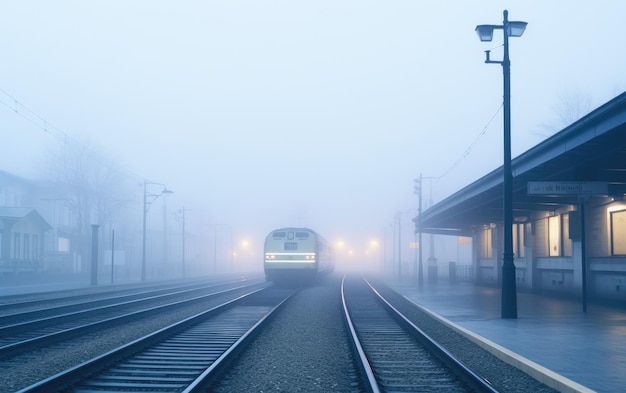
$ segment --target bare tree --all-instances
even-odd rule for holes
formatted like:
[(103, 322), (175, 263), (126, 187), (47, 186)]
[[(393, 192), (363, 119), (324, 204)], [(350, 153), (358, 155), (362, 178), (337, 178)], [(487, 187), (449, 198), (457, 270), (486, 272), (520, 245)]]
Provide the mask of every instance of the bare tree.
[(592, 101), (587, 93), (586, 95), (579, 90), (568, 89), (561, 92), (558, 96), (559, 100), (555, 107), (555, 112), (559, 122), (558, 127), (561, 129), (573, 123), (581, 118), (592, 110)]
[(535, 133), (540, 136), (545, 138), (563, 129), (581, 118), (593, 109), (592, 101), (589, 95), (577, 89), (564, 89), (558, 95), (558, 102), (553, 106), (555, 115), (554, 120), (548, 123), (543, 123)]
[(91, 225), (96, 224), (101, 225), (111, 222), (116, 215), (120, 213), (129, 202), (127, 198), (131, 176), (124, 172), (115, 160), (106, 156), (101, 149), (80, 141), (69, 140), (57, 150), (51, 152), (45, 167), (54, 186), (54, 192), (61, 201), (67, 206), (75, 220), (74, 237), (72, 249), (84, 258), (89, 254), (90, 247)]

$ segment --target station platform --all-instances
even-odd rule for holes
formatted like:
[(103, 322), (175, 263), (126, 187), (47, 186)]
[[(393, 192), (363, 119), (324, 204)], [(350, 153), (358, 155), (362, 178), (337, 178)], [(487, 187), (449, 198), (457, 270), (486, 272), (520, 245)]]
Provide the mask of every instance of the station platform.
[(501, 288), (479, 286), (469, 282), (452, 283), (440, 280), (436, 283), (424, 283), (420, 290), (415, 284), (388, 279), (388, 284), (414, 302), (442, 317), (474, 341), (479, 341), (481, 346), (488, 347), (506, 362), (513, 363), (538, 379), (562, 392), (626, 392), (626, 308), (587, 303), (586, 314), (583, 310), (582, 301), (575, 301), (517, 291), (518, 319), (501, 319)]

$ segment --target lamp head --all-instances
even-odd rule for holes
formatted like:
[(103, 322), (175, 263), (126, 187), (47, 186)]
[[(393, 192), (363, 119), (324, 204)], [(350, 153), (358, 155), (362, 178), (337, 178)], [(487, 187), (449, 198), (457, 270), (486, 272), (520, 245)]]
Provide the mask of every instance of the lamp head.
[(493, 30), (500, 26), (490, 25), (478, 25), (475, 29), (478, 35), (481, 42), (488, 42), (492, 41), (493, 35)]
[(511, 37), (520, 37), (524, 33), (527, 23), (528, 22), (518, 21), (509, 21), (507, 25), (508, 27), (507, 35)]

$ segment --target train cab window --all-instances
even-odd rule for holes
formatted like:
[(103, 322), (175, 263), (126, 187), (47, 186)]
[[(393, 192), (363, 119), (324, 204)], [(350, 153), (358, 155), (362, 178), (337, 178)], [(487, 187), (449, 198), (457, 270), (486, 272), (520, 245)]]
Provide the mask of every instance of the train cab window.
[(273, 233), (273, 238), (276, 239), (282, 238), (286, 237), (286, 232), (282, 231), (278, 231)]
[(298, 249), (298, 243), (296, 242), (285, 242), (284, 245), (284, 250), (287, 251), (294, 251)]
[(293, 240), (294, 238), (294, 232), (288, 232), (287, 238), (290, 240)]
[(296, 232), (295, 234), (296, 238), (307, 239), (309, 237), (309, 233), (307, 232)]

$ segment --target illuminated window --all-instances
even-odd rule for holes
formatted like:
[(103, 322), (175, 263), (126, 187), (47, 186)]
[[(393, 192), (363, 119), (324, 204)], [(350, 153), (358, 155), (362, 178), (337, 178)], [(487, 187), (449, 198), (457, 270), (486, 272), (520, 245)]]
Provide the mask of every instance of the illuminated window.
[(569, 213), (553, 216), (548, 218), (548, 234), (549, 256), (572, 256), (572, 242), (569, 235)]
[(611, 224), (611, 249), (612, 255), (626, 255), (626, 210), (611, 212), (610, 216)]
[(560, 237), (561, 233), (560, 222), (560, 216), (556, 215), (548, 218), (548, 245), (549, 247), (548, 256), (560, 256), (561, 249), (560, 244)]
[(523, 224), (513, 224), (513, 245), (514, 257), (521, 258), (525, 257), (525, 231), (524, 233), (525, 225)]
[(562, 256), (572, 256), (572, 240), (570, 239), (569, 226), (569, 217), (570, 219), (569, 213), (562, 215), (562, 234), (563, 232), (562, 241)]
[(480, 258), (488, 259), (492, 258), (492, 229), (486, 229), (481, 232), (479, 239), (480, 247), (479, 245)]

